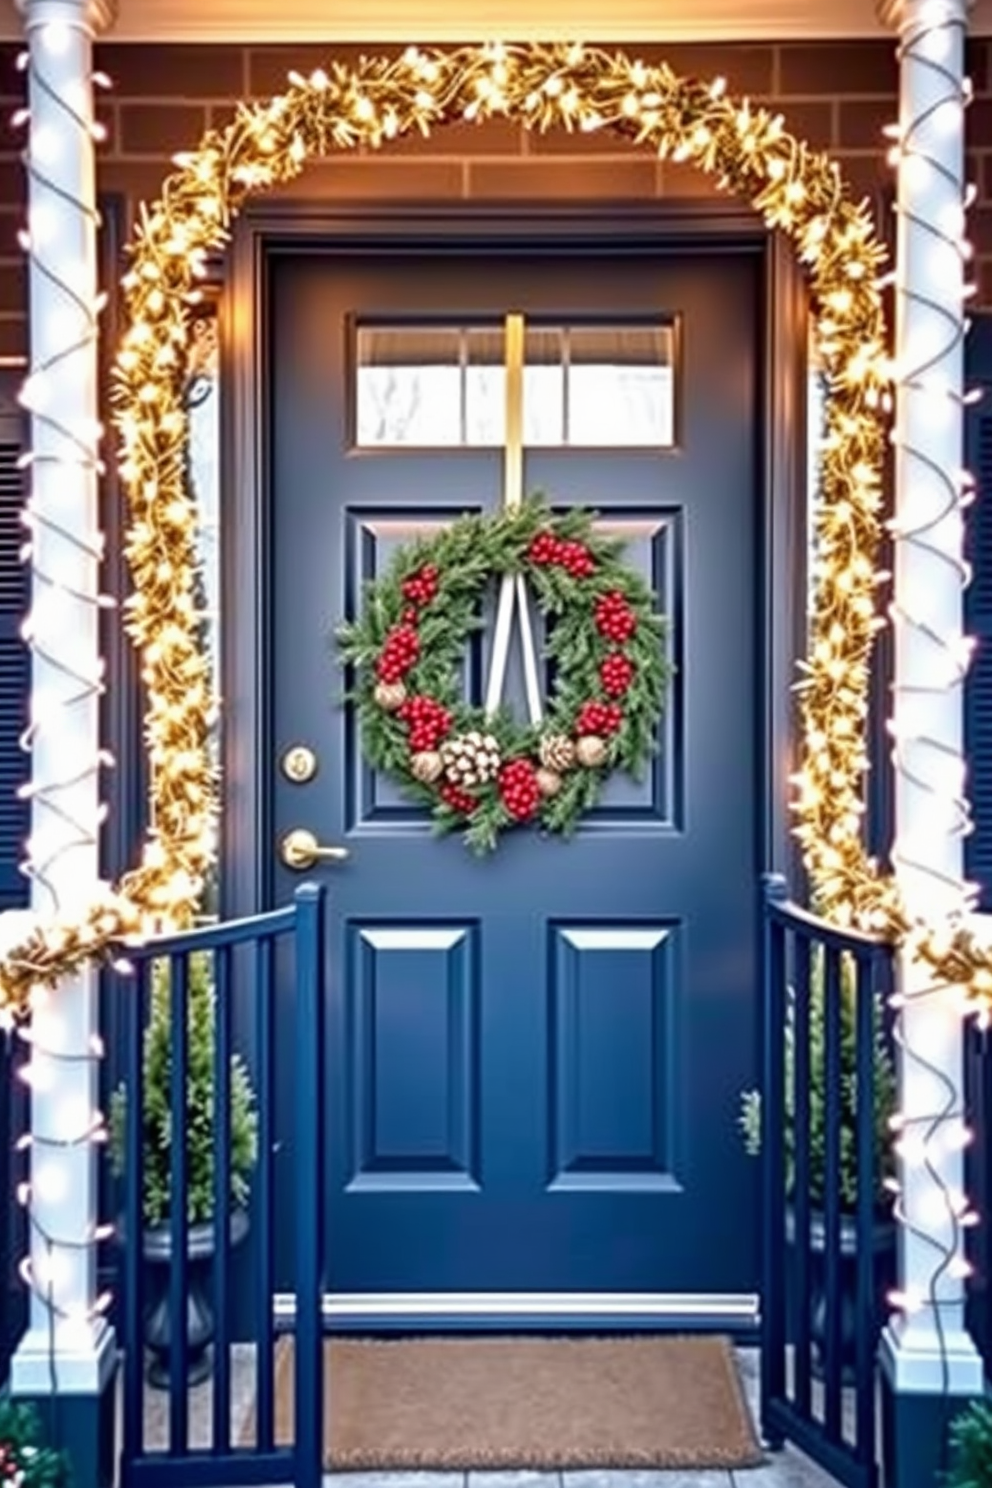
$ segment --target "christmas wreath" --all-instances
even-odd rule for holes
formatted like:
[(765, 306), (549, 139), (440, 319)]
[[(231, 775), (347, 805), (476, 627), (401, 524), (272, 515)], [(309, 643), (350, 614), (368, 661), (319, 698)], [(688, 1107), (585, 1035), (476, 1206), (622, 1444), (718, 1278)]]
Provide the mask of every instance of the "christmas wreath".
[[(529, 822), (567, 836), (596, 801), (606, 776), (617, 767), (640, 779), (657, 748), (657, 733), (670, 669), (664, 646), (665, 621), (654, 612), (654, 595), (638, 574), (620, 560), (624, 545), (594, 533), (592, 515), (578, 509), (555, 516), (539, 496), (494, 515), (465, 514), (437, 533), (401, 547), (384, 576), (367, 585), (359, 617), (338, 632), (344, 659), (355, 670), (348, 696), (358, 710), (364, 756), (370, 765), (400, 781), (407, 796), (429, 808), (438, 832), (464, 827), (467, 844), (479, 853), (494, 849), (501, 830)], [(544, 657), (550, 663), (552, 686), (546, 713), (539, 723), (521, 724), (504, 707), (490, 713), (463, 700), (463, 664), (467, 638), (482, 627), (482, 602), (490, 582), (522, 574), (545, 621)]]

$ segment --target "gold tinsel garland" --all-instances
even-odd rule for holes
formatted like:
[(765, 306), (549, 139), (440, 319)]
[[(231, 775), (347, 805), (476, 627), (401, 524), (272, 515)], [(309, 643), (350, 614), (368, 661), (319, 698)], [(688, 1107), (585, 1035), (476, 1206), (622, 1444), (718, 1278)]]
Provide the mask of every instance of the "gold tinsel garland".
[(722, 81), (702, 82), (604, 50), (559, 44), (407, 51), (398, 59), (370, 58), (290, 78), (289, 90), (267, 102), (240, 106), (228, 127), (207, 132), (197, 150), (177, 156), (158, 202), (141, 210), (124, 284), (127, 324), (114, 371), (115, 420), (121, 439), (119, 469), (132, 514), (125, 546), (135, 589), (127, 607), (127, 630), (139, 652), (148, 700), (144, 733), (151, 767), (151, 830), (139, 865), (94, 907), (83, 924), (40, 924), (0, 966), (0, 1008), (16, 1018), (28, 1011), (33, 990), (125, 940), (191, 920), (211, 857), (217, 802), (206, 746), (213, 707), (207, 661), (199, 648), (194, 604), (195, 516), (184, 481), (187, 428), (183, 406), (192, 322), (207, 256), (223, 247), (244, 197), (299, 175), (308, 160), (354, 146), (381, 147), (403, 134), (453, 121), (511, 115), (533, 129), (610, 130), (704, 170), (788, 236), (809, 273), (818, 354), (828, 382), (820, 501), (816, 511), (814, 595), (810, 650), (800, 684), (802, 751), (795, 804), (796, 828), (820, 911), (833, 920), (912, 943), (941, 980), (963, 985), (978, 1004), (992, 990), (992, 962), (966, 931), (909, 925), (891, 880), (883, 878), (863, 848), (867, 701), (872, 640), (880, 621), (875, 598), (889, 374), (879, 276), (884, 257), (866, 203), (853, 202), (832, 159), (796, 140), (772, 112), (726, 96)]

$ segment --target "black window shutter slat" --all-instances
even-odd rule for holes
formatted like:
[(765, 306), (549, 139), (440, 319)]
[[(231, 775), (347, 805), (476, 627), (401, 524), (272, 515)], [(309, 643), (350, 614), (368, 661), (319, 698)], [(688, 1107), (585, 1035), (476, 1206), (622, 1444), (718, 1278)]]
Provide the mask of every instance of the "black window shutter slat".
[(980, 886), (980, 909), (992, 911), (992, 314), (976, 314), (966, 344), (966, 379), (969, 387), (980, 388), (985, 396), (969, 408), (966, 423), (966, 464), (976, 480), (976, 497), (965, 517), (966, 552), (974, 574), (965, 599), (965, 618), (967, 631), (975, 640), (975, 647), (965, 689), (965, 744), (968, 761), (968, 792), (971, 800), (974, 830), (965, 842), (966, 875)]
[(29, 809), (16, 793), (29, 777), (29, 761), (18, 742), (27, 722), (30, 682), (29, 652), (20, 634), (28, 603), (29, 574), (19, 555), (25, 536), (21, 518), (26, 483), (19, 462), (23, 449), (24, 419), (14, 399), (14, 386), (0, 387), (0, 910), (21, 907), (28, 901), (28, 884), (18, 869), (29, 825)]

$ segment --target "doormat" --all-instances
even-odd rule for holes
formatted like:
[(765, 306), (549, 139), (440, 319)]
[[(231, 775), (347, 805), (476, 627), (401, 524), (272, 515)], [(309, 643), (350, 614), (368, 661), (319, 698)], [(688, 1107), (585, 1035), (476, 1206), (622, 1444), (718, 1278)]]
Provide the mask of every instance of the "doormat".
[[(728, 1340), (718, 1337), (657, 1337), (561, 1338), (503, 1337), (462, 1339), (430, 1337), (393, 1340), (326, 1340), (324, 1355), (324, 1468), (330, 1470), (416, 1470), (637, 1468), (730, 1469), (757, 1465), (762, 1459)], [(277, 1445), (289, 1445), (293, 1438), (293, 1342), (286, 1336), (277, 1343), (275, 1367), (275, 1424)], [(241, 1438), (244, 1446), (254, 1442), (254, 1412)]]

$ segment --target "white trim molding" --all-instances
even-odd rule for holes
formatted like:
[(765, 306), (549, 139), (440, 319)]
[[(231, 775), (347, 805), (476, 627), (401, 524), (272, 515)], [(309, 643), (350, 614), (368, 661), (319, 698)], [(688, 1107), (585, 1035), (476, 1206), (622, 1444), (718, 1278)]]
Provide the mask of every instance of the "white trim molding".
[[(478, 1292), (381, 1293), (325, 1293), (322, 1300), (323, 1321), (327, 1328), (364, 1327), (462, 1323), (501, 1328), (573, 1325), (579, 1328), (601, 1326), (682, 1327), (755, 1330), (760, 1320), (760, 1297), (756, 1294), (664, 1293)], [(287, 1328), (296, 1320), (296, 1295), (286, 1292), (274, 1296), (274, 1319)]]
[[(275, 7), (270, 0), (117, 0), (114, 39), (129, 42), (228, 42), (232, 43), (437, 42), (507, 40), (582, 40), (609, 42), (734, 42), (843, 40), (885, 36), (887, 8), (902, 0), (879, 0), (880, 12), (867, 0), (695, 0), (616, 0), (606, 8), (600, 0), (545, 0), (537, 6), (527, 0), (480, 0), (468, 8), (454, 0), (340, 0), (331, 8), (322, 0), (287, 0)], [(975, 0), (971, 30), (992, 34), (992, 0)], [(12, 5), (0, 6), (0, 39), (19, 35)]]

